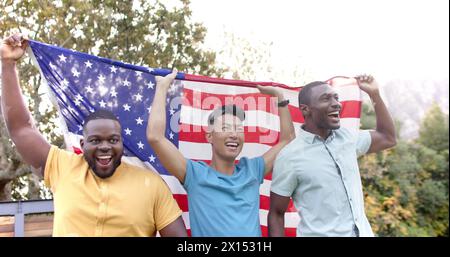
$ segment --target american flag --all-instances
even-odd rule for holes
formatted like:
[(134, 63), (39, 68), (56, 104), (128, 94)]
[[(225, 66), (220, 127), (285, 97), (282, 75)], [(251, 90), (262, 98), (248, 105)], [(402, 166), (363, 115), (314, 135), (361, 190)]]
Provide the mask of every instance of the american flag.
[[(183, 212), (183, 218), (189, 232), (189, 213), (186, 192), (177, 179), (171, 175), (161, 164), (158, 158), (146, 140), (146, 127), (156, 85), (155, 76), (166, 76), (171, 70), (136, 66), (29, 40), (30, 53), (48, 86), (60, 116), (67, 149), (81, 154), (79, 140), (82, 136), (82, 122), (89, 113), (99, 109), (107, 109), (115, 113), (121, 122), (124, 145), (124, 160), (136, 165), (143, 166), (159, 174), (166, 182)], [(244, 123), (245, 133), (245, 143), (240, 156), (253, 157), (262, 155), (277, 142), (279, 134), (279, 120), (276, 109), (267, 95), (260, 94), (255, 85), (268, 85), (280, 87), (286, 98), (290, 100), (289, 108), (296, 132), (303, 122), (303, 118), (298, 108), (298, 93), (301, 87), (290, 87), (282, 84), (270, 82), (255, 82), (222, 79), (186, 74), (179, 72), (168, 94), (166, 111), (167, 123), (165, 135), (182, 153), (186, 158), (210, 162), (212, 155), (211, 147), (206, 141), (204, 133), (207, 126), (207, 117), (215, 107), (233, 103), (244, 109), (246, 116)], [(355, 130), (359, 129), (359, 121), (361, 109), (361, 92), (354, 78), (335, 77), (327, 81), (337, 90), (342, 104), (341, 121), (342, 126)], [(269, 199), (271, 178), (269, 173), (260, 188), (260, 222), (263, 236), (267, 236), (267, 216), (270, 203)], [(291, 201), (285, 216), (286, 236), (295, 236), (299, 217)]]

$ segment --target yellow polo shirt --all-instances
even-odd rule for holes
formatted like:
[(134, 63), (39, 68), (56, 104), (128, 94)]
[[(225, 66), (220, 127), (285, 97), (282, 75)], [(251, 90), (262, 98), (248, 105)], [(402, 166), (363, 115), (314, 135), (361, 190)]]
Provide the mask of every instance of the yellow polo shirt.
[(48, 155), (45, 170), (45, 184), (52, 190), (54, 198), (54, 215), (53, 236), (155, 236), (157, 232), (177, 219), (182, 213), (165, 182), (158, 175), (144, 169), (122, 162), (113, 175), (106, 179), (101, 179), (95, 175), (82, 155), (78, 155), (52, 146)]

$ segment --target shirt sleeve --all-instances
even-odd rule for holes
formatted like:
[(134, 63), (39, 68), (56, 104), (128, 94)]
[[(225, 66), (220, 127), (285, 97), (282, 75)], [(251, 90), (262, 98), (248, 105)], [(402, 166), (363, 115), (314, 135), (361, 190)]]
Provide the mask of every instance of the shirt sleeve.
[(256, 173), (255, 175), (260, 183), (261, 185), (264, 181), (264, 177), (265, 165), (264, 158), (261, 156), (256, 158), (251, 159), (251, 163), (252, 167), (251, 167)]
[(358, 157), (367, 153), (371, 145), (371, 138), (370, 131), (368, 130), (360, 130), (357, 135), (356, 149), (357, 155)]
[(196, 179), (197, 171), (201, 169), (203, 169), (203, 167), (201, 163), (193, 161), (189, 159), (186, 159), (186, 171), (185, 180), (183, 184), (183, 186), (187, 192), (191, 187), (192, 189), (192, 184), (195, 183)]
[(279, 195), (283, 196), (288, 197), (292, 196), (298, 185), (298, 181), (295, 173), (287, 155), (281, 152), (276, 159), (274, 163), (274, 167), (272, 177), (271, 187), (271, 191)]
[(70, 172), (70, 166), (72, 159), (72, 154), (64, 150), (60, 149), (56, 146), (52, 145), (50, 149), (49, 153), (47, 157), (46, 164), (44, 172), (44, 182), (46, 186), (50, 188), (53, 193), (57, 190), (57, 186), (59, 182), (64, 176), (66, 174)]
[(168, 225), (174, 221), (182, 214), (182, 210), (179, 207), (166, 183), (161, 179), (163, 178), (158, 178), (157, 187), (154, 192), (157, 198), (155, 202), (154, 211), (154, 216), (156, 228), (159, 231), (163, 229)]

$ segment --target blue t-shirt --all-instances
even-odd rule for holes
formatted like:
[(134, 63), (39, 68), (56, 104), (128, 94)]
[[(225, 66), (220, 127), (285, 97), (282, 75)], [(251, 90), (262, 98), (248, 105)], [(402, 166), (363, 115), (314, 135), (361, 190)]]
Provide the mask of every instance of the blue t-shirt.
[(225, 175), (215, 170), (203, 162), (196, 162), (188, 159), (184, 187), (187, 192), (191, 233), (193, 237), (202, 236), (242, 236), (257, 237), (261, 236), (261, 232), (259, 218), (259, 188), (264, 179), (264, 172), (265, 168), (264, 159), (260, 157), (250, 159), (243, 157), (235, 167), (234, 175)]

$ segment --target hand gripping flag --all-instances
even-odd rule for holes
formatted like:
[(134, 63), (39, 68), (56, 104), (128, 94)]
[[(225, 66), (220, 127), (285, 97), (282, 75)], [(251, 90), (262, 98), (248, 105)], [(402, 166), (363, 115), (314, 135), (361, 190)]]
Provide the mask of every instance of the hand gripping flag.
[[(83, 119), (90, 113), (98, 109), (107, 109), (115, 113), (121, 123), (124, 146), (124, 160), (156, 172), (165, 180), (183, 212), (183, 218), (189, 232), (189, 213), (186, 192), (177, 179), (171, 175), (161, 164), (155, 153), (146, 141), (146, 127), (156, 87), (155, 76), (166, 76), (170, 70), (136, 66), (108, 59), (90, 55), (30, 40), (30, 53), (47, 84), (53, 100), (58, 109), (67, 149), (81, 154), (79, 140), (82, 136)], [(167, 123), (165, 135), (181, 152), (186, 158), (211, 162), (212, 151), (204, 136), (208, 116), (212, 110), (225, 104), (235, 104), (245, 110), (246, 116), (244, 123), (245, 135), (245, 142), (242, 152), (239, 156), (254, 157), (264, 154), (269, 148), (277, 143), (279, 134), (279, 120), (277, 108), (267, 95), (260, 94), (255, 85), (269, 85), (279, 87), (290, 102), (289, 107), (296, 132), (304, 120), (298, 108), (298, 93), (302, 87), (291, 87), (281, 84), (269, 82), (254, 82), (222, 79), (186, 74), (179, 72), (168, 94), (166, 110)], [(341, 125), (354, 130), (358, 130), (361, 107), (361, 92), (354, 78), (336, 77), (327, 81), (337, 90), (342, 104)], [(267, 217), (269, 206), (271, 176), (269, 173), (260, 188), (260, 222), (263, 235), (267, 237)], [(296, 210), (291, 201), (285, 217), (286, 236), (295, 236), (299, 218)]]

